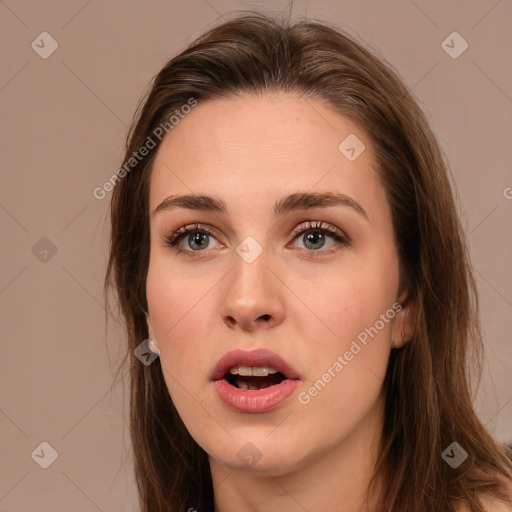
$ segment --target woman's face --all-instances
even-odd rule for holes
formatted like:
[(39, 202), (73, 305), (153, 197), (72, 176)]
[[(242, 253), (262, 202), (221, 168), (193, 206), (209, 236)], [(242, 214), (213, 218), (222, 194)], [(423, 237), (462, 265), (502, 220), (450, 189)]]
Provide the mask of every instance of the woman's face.
[[(160, 348), (160, 359), (170, 396), (190, 434), (215, 462), (233, 469), (283, 474), (360, 444), (380, 428), (382, 417), (382, 386), (391, 347), (401, 345), (406, 308), (399, 312), (399, 269), (389, 204), (375, 173), (371, 142), (365, 132), (320, 101), (288, 95), (257, 97), (248, 95), (199, 103), (165, 138), (156, 156), (150, 185), (151, 245), (147, 287), (149, 336)], [(201, 224), (197, 230), (168, 243), (176, 229)], [(194, 194), (212, 199), (174, 203), (165, 199)], [(255, 353), (260, 348), (279, 356), (285, 365), (267, 353)], [(311, 194), (331, 194), (316, 202)], [(278, 374), (264, 376), (279, 369), (288, 379)]]

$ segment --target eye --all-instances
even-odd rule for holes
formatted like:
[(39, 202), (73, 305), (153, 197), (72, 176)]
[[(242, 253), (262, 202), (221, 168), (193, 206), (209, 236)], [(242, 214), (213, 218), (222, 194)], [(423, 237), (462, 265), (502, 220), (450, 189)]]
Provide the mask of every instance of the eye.
[[(204, 250), (210, 248), (210, 239), (216, 240), (209, 228), (201, 224), (195, 224), (182, 227), (170, 234), (170, 236), (165, 238), (166, 245), (173, 247), (177, 246), (177, 252), (204, 252)], [(185, 240), (187, 248), (183, 248), (181, 245), (181, 240)]]
[[(315, 253), (331, 253), (337, 250), (336, 245), (340, 245), (344, 246), (349, 245), (348, 239), (341, 230), (322, 221), (318, 222), (313, 222), (309, 221), (298, 226), (292, 233), (293, 239), (299, 239), (300, 235), (305, 248), (297, 247), (312, 256)], [(211, 244), (212, 239), (216, 240), (211, 229), (204, 225), (196, 224), (184, 226), (173, 232), (164, 240), (166, 245), (170, 247), (176, 248), (177, 252), (184, 253), (190, 256), (195, 256), (193, 253), (205, 252), (205, 250), (215, 248)], [(334, 242), (324, 250), (319, 250), (325, 248), (326, 242), (330, 239)], [(181, 243), (186, 241), (186, 247)], [(219, 243), (222, 248), (223, 244)]]
[(335, 242), (326, 248), (330, 250), (320, 251), (330, 253), (334, 251), (331, 249), (337, 245), (349, 245), (348, 239), (341, 230), (323, 222), (312, 222), (311, 221), (300, 225), (294, 230), (294, 239), (298, 239), (302, 241), (307, 252), (320, 252), (319, 249), (325, 248), (326, 242), (329, 238)]

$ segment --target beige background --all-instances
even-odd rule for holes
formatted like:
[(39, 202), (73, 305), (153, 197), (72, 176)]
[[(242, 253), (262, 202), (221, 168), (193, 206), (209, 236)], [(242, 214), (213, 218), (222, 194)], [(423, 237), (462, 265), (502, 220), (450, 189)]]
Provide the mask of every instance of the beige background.
[[(113, 324), (106, 337), (102, 290), (108, 228), (105, 218), (108, 199), (96, 200), (91, 193), (119, 168), (125, 134), (139, 96), (162, 64), (228, 11), (260, 5), (278, 12), (286, 5), (281, 1), (253, 3), (226, 0), (154, 1), (54, 1), (0, 0), (0, 39), (2, 59), (0, 70), (1, 142), (0, 225), (2, 234), (0, 280), (1, 349), (0, 390), (0, 511), (136, 511), (135, 487), (132, 480), (127, 432), (123, 433), (122, 383), (109, 392), (122, 348), (121, 330)], [(499, 438), (512, 442), (512, 283), (511, 190), (512, 76), (510, 64), (512, 2), (505, 0), (452, 1), (400, 0), (385, 1), (295, 1), (294, 12), (331, 21), (365, 41), (396, 67), (421, 102), (450, 160), (459, 194), (481, 296), (483, 324), (487, 340), (488, 365), (476, 404), (482, 419)], [(42, 469), (30, 455), (45, 440), (58, 452), (58, 457), (48, 469)], [(467, 50), (455, 60), (440, 45), (455, 30), (470, 44)], [(45, 30), (59, 43), (56, 51), (44, 60), (30, 45)]]

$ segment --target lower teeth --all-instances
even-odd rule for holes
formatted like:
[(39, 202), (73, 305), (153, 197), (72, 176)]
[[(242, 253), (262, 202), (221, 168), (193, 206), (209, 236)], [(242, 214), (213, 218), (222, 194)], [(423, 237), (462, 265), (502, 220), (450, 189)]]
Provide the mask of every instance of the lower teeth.
[(246, 390), (258, 390), (270, 387), (270, 386), (274, 385), (273, 383), (262, 381), (261, 383), (255, 384), (239, 378), (235, 380), (235, 384), (238, 388)]

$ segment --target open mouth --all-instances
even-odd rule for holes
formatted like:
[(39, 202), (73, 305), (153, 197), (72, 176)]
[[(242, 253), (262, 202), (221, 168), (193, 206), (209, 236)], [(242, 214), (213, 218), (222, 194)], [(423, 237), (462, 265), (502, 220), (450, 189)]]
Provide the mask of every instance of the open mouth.
[(267, 349), (260, 348), (249, 351), (240, 349), (236, 349), (224, 354), (212, 370), (210, 378), (214, 385), (214, 389), (221, 402), (232, 410), (243, 413), (264, 413), (269, 412), (277, 407), (290, 397), (300, 384), (303, 378), (295, 368), (278, 355)]
[(258, 390), (267, 388), (279, 384), (285, 380), (288, 380), (284, 374), (271, 368), (265, 367), (236, 367), (230, 369), (222, 378), (235, 388), (247, 390)]

